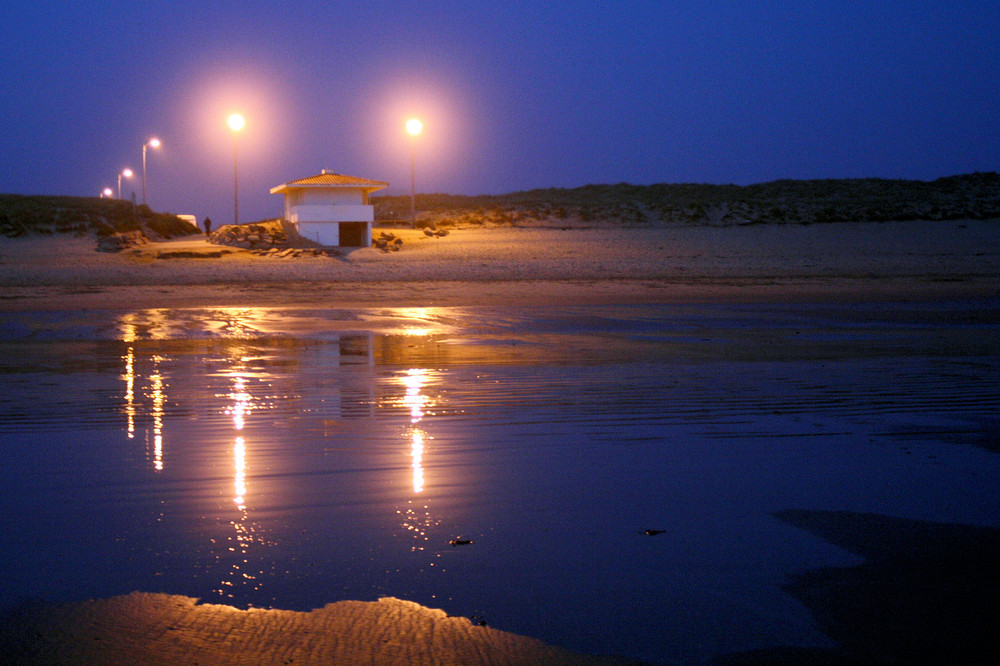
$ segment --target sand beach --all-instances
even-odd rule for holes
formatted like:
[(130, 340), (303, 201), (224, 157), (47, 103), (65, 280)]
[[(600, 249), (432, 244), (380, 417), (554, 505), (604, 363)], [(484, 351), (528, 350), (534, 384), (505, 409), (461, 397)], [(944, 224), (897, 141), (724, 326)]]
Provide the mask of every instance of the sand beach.
[[(129, 307), (166, 307), (335, 304), (343, 307), (508, 304), (657, 302), (859, 300), (904, 298), (933, 299), (995, 294), (1000, 283), (999, 224), (995, 221), (906, 222), (641, 228), (528, 226), (454, 229), (447, 237), (429, 238), (420, 231), (390, 229), (405, 240), (399, 252), (384, 253), (370, 247), (346, 251), (343, 256), (276, 259), (207, 243), (201, 238), (171, 240), (116, 254), (97, 253), (93, 238), (43, 237), (4, 239), (0, 244), (0, 306), (3, 310)], [(224, 250), (222, 258), (156, 258), (183, 250), (206, 254)]]
[[(156, 319), (150, 312), (169, 310), (176, 329), (202, 335), (198, 314), (216, 309), (280, 310), (287, 324), (299, 311), (463, 308), (463, 320), (487, 331), (491, 313), (531, 311), (524, 321), (555, 325), (539, 312), (596, 306), (681, 306), (691, 315), (698, 335), (714, 339), (712, 353), (735, 362), (791, 360), (809, 373), (828, 359), (889, 355), (889, 367), (905, 373), (909, 359), (925, 353), (985, 358), (997, 321), (996, 298), (1000, 291), (1000, 222), (970, 221), (618, 228), (601, 226), (461, 227), (440, 238), (416, 230), (389, 229), (404, 239), (400, 252), (358, 248), (333, 256), (270, 257), (208, 243), (201, 237), (164, 241), (113, 254), (96, 252), (93, 237), (37, 237), (0, 239), (0, 322), (22, 351), (53, 322), (48, 313), (72, 313), (75, 324), (121, 322), (120, 313), (141, 313), (129, 321)], [(409, 663), (436, 664), (633, 663), (626, 659), (592, 657), (390, 596), (373, 602), (334, 598), (310, 612), (254, 608), (241, 610), (188, 596), (125, 590), (123, 594), (65, 604), (27, 602), (5, 613), (0, 629), (0, 644), (14, 663), (119, 663), (126, 659), (148, 663)], [(819, 389), (833, 394), (830, 414), (812, 417), (793, 391), (774, 409), (761, 397), (763, 414), (792, 413), (789, 422), (805, 445), (844, 426), (840, 414), (871, 421), (843, 441), (897, 435), (855, 390), (851, 365)], [(851, 542), (852, 524), (878, 521), (854, 508), (855, 514), (785, 513), (778, 517), (871, 557), (880, 576), (894, 564), (882, 545), (872, 554)], [(788, 320), (749, 324), (734, 333), (728, 319), (704, 319), (698, 307), (762, 306)], [(684, 332), (655, 329), (635, 357), (666, 344), (685, 364), (699, 354)], [(694, 424), (707, 395), (732, 396), (735, 412), (754, 401), (733, 388), (696, 388), (688, 395), (669, 388), (672, 401), (690, 400)], [(637, 338), (630, 333), (614, 343), (572, 331), (545, 332), (581, 344), (596, 360), (615, 343), (614, 355)], [(936, 405), (941, 384), (915, 373), (897, 400)], [(970, 388), (949, 397), (976, 420), (979, 435), (990, 428), (981, 406), (992, 399)], [(777, 656), (799, 664), (828, 655), (825, 651), (765, 651), (734, 657), (734, 663), (765, 663)], [(819, 629), (849, 647), (860, 631), (835, 613)], [(738, 418), (729, 426), (709, 421), (709, 434), (765, 440)], [(996, 535), (991, 530), (966, 559), (978, 566), (995, 557)], [(907, 328), (916, 303), (944, 317), (914, 333)], [(901, 525), (919, 549), (937, 525)], [(964, 376), (974, 386), (988, 385), (991, 370), (970, 364)], [(869, 611), (879, 596), (863, 587), (850, 601)], [(570, 352), (541, 346), (519, 353), (571, 359)], [(176, 391), (183, 375), (179, 368), (151, 391)], [(195, 339), (199, 355), (194, 374), (216, 349)], [(944, 551), (935, 555), (939, 570), (962, 570)], [(996, 581), (962, 573), (961, 590)], [(924, 571), (914, 566), (906, 590), (922, 590)], [(705, 373), (705, 387), (729, 380), (725, 369)], [(824, 596), (801, 577), (801, 599)], [(825, 313), (851, 307), (849, 326)], [(684, 607), (650, 609), (646, 614), (686, 615)], [(900, 641), (914, 640), (927, 626), (900, 630)], [(786, 380), (766, 363), (759, 372), (778, 383)], [(809, 341), (796, 340), (792, 326), (808, 326)], [(988, 303), (986, 311), (967, 311), (953, 304)], [(818, 485), (796, 477), (804, 495)], [(600, 387), (600, 377), (573, 377)], [(652, 661), (675, 661), (661, 650)], [(160, 363), (159, 351), (149, 351), (149, 363)], [(518, 333), (517, 342), (533, 339), (530, 331)], [(498, 333), (482, 344), (503, 344)], [(341, 427), (330, 418), (319, 429)], [(641, 315), (629, 315), (640, 333)], [(801, 319), (798, 305), (814, 308)], [(660, 381), (654, 371), (641, 381)], [(872, 656), (856, 645), (854, 655)], [(947, 431), (958, 439), (967, 431)], [(955, 508), (954, 521), (966, 515)]]

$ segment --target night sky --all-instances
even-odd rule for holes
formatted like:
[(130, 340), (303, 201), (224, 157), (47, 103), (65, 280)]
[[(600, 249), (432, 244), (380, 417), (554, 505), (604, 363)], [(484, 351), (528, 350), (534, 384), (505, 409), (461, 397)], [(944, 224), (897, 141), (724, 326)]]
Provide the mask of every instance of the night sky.
[[(936, 2), (778, 1), (518, 2), (318, 2), (189, 1), (157, 2), (6, 0), (0, 8), (0, 156), (0, 193), (96, 195), (126, 166), (140, 172), (142, 143), (156, 135), (164, 145), (147, 156), (147, 199), (154, 209), (232, 221), (233, 137), (225, 118), (236, 110), (246, 115), (247, 126), (239, 135), (240, 219), (247, 221), (280, 215), (282, 200), (268, 188), (325, 169), (390, 182), (392, 193), (409, 192), (410, 141), (403, 124), (410, 115), (424, 120), (424, 132), (416, 141), (417, 192), (496, 194), (528, 189), (603, 183), (701, 182), (745, 184), (780, 179), (871, 177), (923, 179), (1000, 168), (1000, 5), (997, 0)], [(141, 198), (140, 178), (122, 187)]]

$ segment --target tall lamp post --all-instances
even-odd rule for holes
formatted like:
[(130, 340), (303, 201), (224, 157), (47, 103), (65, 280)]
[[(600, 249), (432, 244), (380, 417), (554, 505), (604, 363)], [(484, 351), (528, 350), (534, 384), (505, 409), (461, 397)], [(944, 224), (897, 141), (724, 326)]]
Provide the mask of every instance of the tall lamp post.
[(143, 144), (142, 149), (142, 203), (146, 205), (146, 157), (147, 147), (159, 148), (161, 142), (156, 138), (151, 138), (148, 142)]
[(130, 168), (126, 168), (118, 174), (118, 199), (122, 199), (121, 184), (122, 177), (129, 178), (133, 177), (133, 173)]
[(421, 121), (415, 118), (406, 121), (406, 130), (411, 136), (411, 216), (412, 228), (416, 228), (415, 191), (415, 141), (416, 137), (422, 130), (423, 126)]
[(228, 117), (227, 121), (230, 128), (233, 132), (234, 148), (234, 225), (238, 225), (238, 143), (237, 138), (238, 132), (242, 130), (245, 125), (245, 118), (237, 112)]

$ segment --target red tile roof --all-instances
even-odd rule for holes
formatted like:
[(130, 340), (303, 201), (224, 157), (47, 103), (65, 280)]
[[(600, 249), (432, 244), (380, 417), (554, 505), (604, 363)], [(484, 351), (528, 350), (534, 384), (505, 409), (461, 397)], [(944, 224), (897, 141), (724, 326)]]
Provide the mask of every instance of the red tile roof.
[(272, 194), (290, 187), (314, 186), (357, 187), (373, 190), (382, 189), (388, 187), (388, 183), (369, 179), (328, 172), (325, 171), (317, 175), (291, 181), (271, 189)]

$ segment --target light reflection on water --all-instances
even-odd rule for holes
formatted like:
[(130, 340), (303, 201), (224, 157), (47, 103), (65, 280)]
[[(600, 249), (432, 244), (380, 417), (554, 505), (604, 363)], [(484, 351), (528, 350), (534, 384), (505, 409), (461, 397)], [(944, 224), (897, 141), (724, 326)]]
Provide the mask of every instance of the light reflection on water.
[[(854, 347), (861, 317), (849, 311), (840, 321), (802, 309), (766, 313), (604, 309), (480, 312), (428, 308), (358, 313), (237, 310), (146, 311), (120, 316), (107, 326), (115, 338), (73, 342), (8, 341), (0, 370), (1, 520), (4, 534), (2, 598), (75, 599), (141, 590), (177, 593), (236, 605), (307, 609), (338, 600), (398, 596), (579, 650), (691, 662), (733, 650), (784, 644), (825, 645), (808, 614), (779, 588), (786, 575), (811, 567), (852, 565), (858, 558), (772, 519), (771, 512), (791, 508), (869, 511), (929, 520), (997, 524), (997, 455), (934, 437), (901, 450), (897, 432), (934, 427), (953, 433), (985, 432), (998, 401), (998, 363), (989, 353), (996, 329), (887, 324), (870, 332), (877, 344)], [(648, 527), (667, 530), (653, 539), (639, 534)]]

